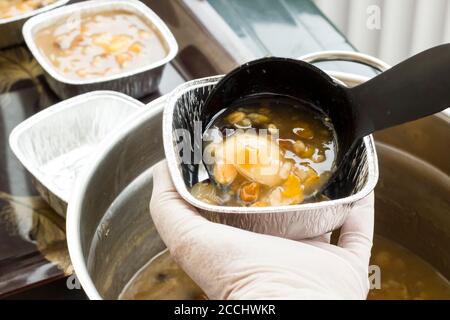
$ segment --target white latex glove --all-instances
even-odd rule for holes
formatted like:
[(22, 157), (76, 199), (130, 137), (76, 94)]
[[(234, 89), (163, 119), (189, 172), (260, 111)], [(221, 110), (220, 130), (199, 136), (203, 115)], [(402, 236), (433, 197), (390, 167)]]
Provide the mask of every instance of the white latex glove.
[(198, 212), (181, 198), (174, 187), (165, 160), (154, 168), (154, 185), (150, 208), (154, 223), (174, 259), (211, 299), (365, 299), (369, 290), (368, 273), (368, 266), (372, 244), (374, 216), (374, 198), (372, 194), (355, 205), (342, 228), (338, 246), (329, 244), (329, 235), (302, 241), (295, 241), (251, 232), (224, 225), (211, 222), (200, 216)]

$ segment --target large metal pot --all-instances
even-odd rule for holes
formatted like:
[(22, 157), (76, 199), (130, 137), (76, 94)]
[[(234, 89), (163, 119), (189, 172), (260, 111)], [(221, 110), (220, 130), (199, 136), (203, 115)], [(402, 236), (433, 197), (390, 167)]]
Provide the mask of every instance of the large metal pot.
[[(99, 157), (81, 178), (70, 200), (67, 218), (67, 236), (70, 254), (77, 276), (90, 299), (116, 299), (124, 286), (141, 267), (165, 247), (151, 221), (148, 208), (152, 187), (152, 166), (164, 157), (161, 134), (162, 100), (152, 103), (144, 114), (140, 114), (127, 125), (127, 129), (116, 134), (99, 152)], [(450, 119), (443, 115), (437, 115), (383, 132), (378, 135), (378, 153), (380, 161), (380, 182), (376, 190), (376, 232), (402, 244), (431, 263), (446, 277), (450, 278), (450, 198), (450, 152)]]

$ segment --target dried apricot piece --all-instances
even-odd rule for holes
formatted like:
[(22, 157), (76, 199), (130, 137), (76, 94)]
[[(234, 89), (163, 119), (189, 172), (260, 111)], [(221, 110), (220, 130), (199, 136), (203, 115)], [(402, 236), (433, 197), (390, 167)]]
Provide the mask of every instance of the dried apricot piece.
[(283, 186), (282, 196), (287, 198), (291, 198), (296, 197), (303, 194), (303, 190), (300, 178), (296, 175), (294, 174), (290, 174), (286, 181), (284, 182), (282, 188)]
[(87, 76), (88, 75), (88, 71), (85, 69), (80, 69), (76, 71), (76, 73), (79, 77), (83, 78)]
[(231, 124), (235, 124), (243, 120), (246, 116), (247, 115), (243, 112), (235, 111), (237, 112), (233, 112), (226, 117), (226, 120)]
[(111, 38), (109, 42), (101, 46), (107, 51), (107, 52), (112, 53), (124, 50), (130, 46), (132, 39), (130, 36), (126, 35), (122, 35), (118, 34), (120, 35), (115, 35)]
[(135, 54), (139, 54), (142, 50), (143, 46), (140, 43), (136, 42), (132, 44), (128, 49), (129, 51), (134, 53)]
[(316, 174), (317, 175), (311, 175), (305, 180), (303, 184), (304, 186), (305, 192), (309, 194), (313, 192), (317, 187), (320, 182), (320, 176)]
[(131, 54), (127, 53), (120, 53), (115, 56), (116, 61), (121, 67), (125, 67), (126, 65), (132, 58)]

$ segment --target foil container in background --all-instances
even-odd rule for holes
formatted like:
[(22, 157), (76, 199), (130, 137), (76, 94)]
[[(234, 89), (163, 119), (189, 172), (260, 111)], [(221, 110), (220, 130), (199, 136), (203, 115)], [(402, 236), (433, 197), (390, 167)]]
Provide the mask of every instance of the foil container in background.
[[(362, 139), (354, 150), (345, 168), (343, 176), (339, 177), (336, 183), (336, 199), (320, 202), (288, 206), (268, 207), (232, 207), (212, 205), (201, 201), (192, 196), (189, 190), (196, 181), (199, 170), (199, 164), (187, 164), (182, 161), (179, 148), (182, 144), (182, 140), (187, 139), (191, 142), (191, 150), (198, 150), (199, 146), (195, 145), (194, 132), (194, 120), (200, 120), (202, 108), (209, 93), (222, 76), (191, 81), (180, 86), (171, 93), (165, 107), (163, 118), (163, 130), (164, 148), (172, 179), (177, 190), (184, 199), (199, 210), (202, 215), (212, 221), (252, 231), (296, 240), (318, 236), (339, 228), (344, 222), (355, 202), (367, 196), (374, 188), (378, 179), (378, 169), (377, 158), (373, 138), (369, 136)], [(177, 129), (185, 129), (191, 137), (178, 136), (173, 132)]]
[(14, 128), (9, 137), (9, 143), (12, 150), (18, 159), (33, 176), (33, 181), (39, 193), (59, 215), (65, 216), (67, 205), (75, 180), (81, 171), (89, 162), (91, 155), (96, 153), (96, 149), (103, 139), (107, 137), (128, 120), (130, 116), (141, 110), (144, 104), (134, 99), (120, 93), (107, 91), (98, 91), (81, 95), (56, 104), (36, 114), (24, 121)]
[(29, 18), (33, 16), (53, 9), (67, 4), (71, 0), (58, 0), (51, 4), (35, 10), (19, 15), (11, 17), (4, 19), (0, 19), (0, 49), (19, 44), (23, 42), (22, 29), (23, 25)]
[[(164, 67), (176, 56), (178, 49), (177, 42), (167, 26), (153, 11), (144, 4), (136, 0), (97, 0), (77, 3), (60, 8), (34, 17), (27, 21), (23, 28), (23, 36), (28, 47), (43, 69), (45, 77), (49, 85), (58, 96), (63, 99), (95, 90), (114, 90), (136, 98), (142, 97), (157, 90)], [(168, 55), (163, 59), (132, 70), (97, 78), (82, 80), (68, 79), (57, 70), (43, 54), (34, 40), (34, 36), (42, 29), (64, 20), (77, 19), (80, 14), (104, 12), (112, 10), (125, 10), (134, 13), (155, 27), (159, 32), (163, 41), (168, 45)]]

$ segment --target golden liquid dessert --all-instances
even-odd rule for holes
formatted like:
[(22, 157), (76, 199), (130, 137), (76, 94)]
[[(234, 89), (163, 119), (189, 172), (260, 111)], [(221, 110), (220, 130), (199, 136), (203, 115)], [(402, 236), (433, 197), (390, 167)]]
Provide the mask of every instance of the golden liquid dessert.
[(57, 0), (0, 0), (0, 19), (4, 19), (20, 15), (36, 10), (53, 3)]
[(168, 52), (167, 44), (162, 37), (156, 27), (145, 21), (139, 16), (124, 10), (112, 10), (99, 13), (82, 15), (80, 19), (61, 21), (39, 31), (35, 38), (37, 46), (59, 73), (70, 79), (78, 80), (98, 78), (136, 69), (161, 60), (167, 56)]
[(368, 300), (385, 300), (389, 299), (416, 300), (450, 299), (450, 282), (441, 275), (428, 263), (410, 251), (394, 242), (380, 236), (376, 236), (374, 240), (374, 246), (372, 252), (371, 265), (376, 265), (380, 267), (381, 273), (381, 289), (374, 289), (369, 292)]
[(204, 153), (209, 169), (217, 183), (201, 182), (193, 186), (191, 192), (196, 198), (211, 204), (229, 206), (245, 206), (258, 207), (292, 205), (308, 202), (321, 201), (324, 197), (317, 193), (328, 179), (334, 161), (336, 144), (334, 138), (334, 130), (328, 118), (304, 102), (286, 97), (275, 97), (256, 97), (248, 98), (229, 108), (214, 119), (210, 127), (211, 131), (204, 135), (204, 140), (212, 140), (206, 147)]
[[(371, 289), (367, 298), (371, 300), (396, 299), (450, 299), (450, 282), (444, 278), (429, 264), (407, 249), (386, 238), (375, 236), (371, 265), (376, 264), (381, 268), (381, 289)], [(207, 299), (206, 295), (202, 291), (184, 272), (171, 257), (168, 251), (163, 251), (139, 271), (127, 285), (119, 297), (123, 299)]]
[(190, 278), (175, 262), (170, 255), (168, 250), (164, 250), (148, 262), (132, 279), (126, 286), (119, 296), (120, 300), (196, 300), (207, 299), (202, 291)]

